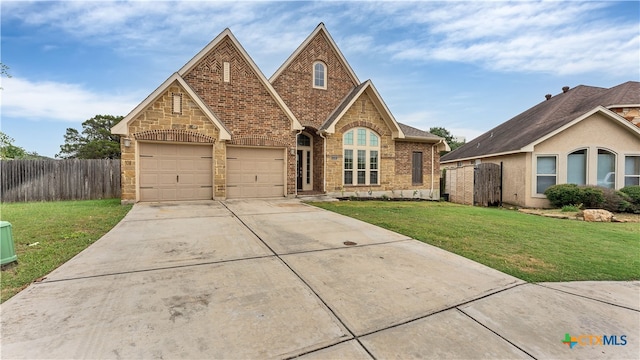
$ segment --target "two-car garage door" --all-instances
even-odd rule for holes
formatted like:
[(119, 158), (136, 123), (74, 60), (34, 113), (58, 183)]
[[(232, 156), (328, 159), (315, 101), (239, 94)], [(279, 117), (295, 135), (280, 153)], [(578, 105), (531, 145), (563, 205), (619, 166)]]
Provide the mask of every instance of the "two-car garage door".
[[(140, 142), (139, 147), (139, 187), (140, 201), (203, 200), (213, 199), (213, 145), (200, 145), (149, 143)], [(227, 175), (226, 198), (259, 198), (284, 196), (285, 184), (284, 176), (285, 162), (284, 149), (227, 147)]]
[(213, 145), (203, 145), (165, 144), (160, 143), (140, 143), (139, 148), (140, 174), (139, 185), (141, 201), (193, 200), (213, 199), (213, 177), (212, 166), (213, 162), (212, 153)]

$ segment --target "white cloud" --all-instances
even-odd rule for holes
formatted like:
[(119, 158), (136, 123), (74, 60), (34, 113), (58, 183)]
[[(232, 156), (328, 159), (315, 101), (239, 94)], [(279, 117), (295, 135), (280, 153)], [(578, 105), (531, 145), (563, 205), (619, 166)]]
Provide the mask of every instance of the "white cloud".
[(2, 84), (3, 90), (0, 91), (3, 117), (14, 117), (27, 119), (74, 122), (83, 121), (98, 114), (119, 115), (125, 115), (135, 107), (140, 100), (138, 95), (125, 96), (95, 93), (77, 84), (60, 83), (47, 81), (41, 82), (33, 82), (29, 80), (14, 77), (3, 79)]

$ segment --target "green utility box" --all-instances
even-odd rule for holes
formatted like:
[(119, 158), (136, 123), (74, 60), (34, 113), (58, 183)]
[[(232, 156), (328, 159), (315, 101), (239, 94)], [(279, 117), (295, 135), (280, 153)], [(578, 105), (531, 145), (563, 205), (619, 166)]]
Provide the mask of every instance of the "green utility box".
[(17, 255), (15, 254), (14, 243), (12, 236), (12, 228), (11, 223), (4, 221), (0, 221), (0, 255), (1, 259), (0, 261), (0, 265), (4, 265), (13, 262), (17, 260)]

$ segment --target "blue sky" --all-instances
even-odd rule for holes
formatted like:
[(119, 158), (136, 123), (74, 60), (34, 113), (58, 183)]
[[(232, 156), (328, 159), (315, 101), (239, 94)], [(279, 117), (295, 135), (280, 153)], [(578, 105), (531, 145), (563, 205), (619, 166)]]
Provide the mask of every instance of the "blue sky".
[(48, 157), (57, 154), (67, 127), (81, 128), (81, 123), (97, 114), (125, 115), (228, 26), (268, 79), (319, 23), (323, 22), (361, 81), (371, 79), (398, 121), (426, 130), (439, 125), (469, 140), (544, 100), (544, 94), (559, 94), (563, 86), (585, 85), (610, 87), (629, 80), (640, 81), (640, 2), (589, 1), (541, 2), (522, 1), (514, 2), (247, 2), (91, 1), (1, 1), (1, 62), (10, 67), (11, 78), (2, 78), (0, 129), (16, 140), (14, 144)]

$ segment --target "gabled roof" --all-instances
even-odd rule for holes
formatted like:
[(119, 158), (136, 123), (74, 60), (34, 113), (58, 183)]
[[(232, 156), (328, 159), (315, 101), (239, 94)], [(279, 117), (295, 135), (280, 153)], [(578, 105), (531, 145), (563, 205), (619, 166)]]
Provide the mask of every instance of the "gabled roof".
[(129, 135), (129, 124), (142, 112), (162, 95), (173, 83), (177, 82), (193, 100), (205, 115), (219, 130), (219, 140), (231, 140), (231, 134), (229, 131), (195, 92), (178, 73), (174, 73), (143, 101), (135, 108), (122, 120), (111, 129), (111, 133), (127, 136)]
[(324, 23), (320, 23), (316, 28), (275, 72), (269, 79), (272, 84), (278, 77), (293, 61), (315, 37), (320, 33), (324, 34), (331, 46), (355, 84), (359, 84), (360, 82), (353, 70), (329, 33), (326, 29)]
[(395, 119), (382, 99), (380, 95), (370, 80), (368, 80), (353, 89), (344, 99), (340, 104), (328, 117), (320, 128), (319, 130), (328, 133), (335, 133), (335, 125), (362, 94), (366, 92), (382, 116), (384, 121), (391, 130), (394, 138), (405, 138), (405, 135), (399, 124)]
[(640, 135), (640, 129), (613, 112), (606, 108), (623, 105), (640, 107), (640, 82), (630, 81), (608, 89), (581, 85), (562, 93), (542, 102), (483, 134), (457, 149), (443, 156), (441, 161), (446, 162), (513, 153), (533, 151), (533, 146), (542, 141), (578, 123), (594, 113), (600, 112)]
[(238, 50), (238, 51), (260, 80), (279, 106), (291, 121), (292, 125), (292, 130), (301, 130), (304, 128), (279, 95), (275, 90), (259, 68), (238, 41), (230, 30), (227, 28), (222, 32), (198, 53), (178, 71), (179, 76), (183, 76), (191, 70), (213, 49), (226, 38), (228, 38)]

